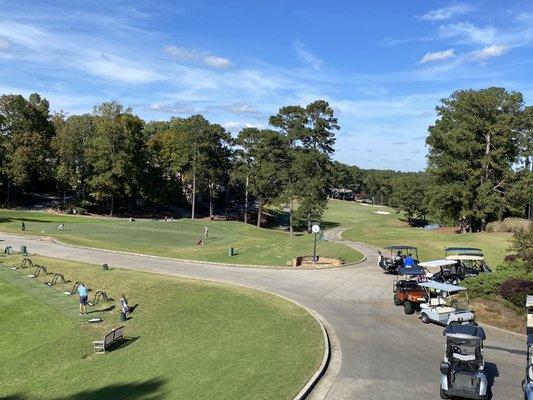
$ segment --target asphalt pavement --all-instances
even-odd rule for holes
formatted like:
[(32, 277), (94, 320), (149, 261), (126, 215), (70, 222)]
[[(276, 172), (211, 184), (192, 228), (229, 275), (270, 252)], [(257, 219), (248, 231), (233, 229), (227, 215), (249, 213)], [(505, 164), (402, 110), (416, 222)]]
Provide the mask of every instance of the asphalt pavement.
[[(294, 300), (314, 310), (326, 319), (333, 328), (340, 344), (341, 359), (339, 368), (329, 372), (329, 384), (318, 386), (327, 399), (385, 400), (392, 399), (418, 400), (439, 399), (439, 367), (444, 351), (443, 328), (434, 324), (425, 325), (414, 315), (405, 315), (402, 308), (392, 305), (392, 276), (386, 275), (377, 267), (377, 253), (374, 247), (362, 243), (342, 242), (365, 253), (367, 258), (364, 262), (351, 266), (333, 269), (301, 270), (238, 267), (186, 262), (139, 255), (124, 254), (79, 248), (44, 240), (0, 233), (0, 246), (12, 245), (15, 250), (25, 244), (30, 252), (52, 257), (99, 264), (106, 263), (111, 266), (190, 278), (197, 278), (244, 285), (270, 291)], [(492, 398), (504, 400), (522, 399), (521, 384), (525, 370), (525, 338), (486, 326), (485, 357), (486, 367), (491, 383)], [(328, 240), (340, 240), (340, 228), (327, 232)]]

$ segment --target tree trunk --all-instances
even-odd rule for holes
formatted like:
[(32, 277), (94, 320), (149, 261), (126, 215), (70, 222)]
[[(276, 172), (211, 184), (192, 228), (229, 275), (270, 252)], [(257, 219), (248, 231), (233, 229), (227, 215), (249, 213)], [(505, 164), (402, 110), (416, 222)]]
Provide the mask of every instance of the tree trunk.
[(210, 219), (212, 217), (214, 212), (213, 199), (213, 185), (214, 184), (210, 183), (209, 198), (209, 215)]
[(261, 220), (263, 204), (262, 197), (259, 197), (258, 206), (257, 226), (257, 227), (261, 227)]
[(6, 203), (9, 203), (10, 201), (11, 184), (10, 180), (9, 182), (8, 180), (7, 188), (6, 199)]
[(247, 223), (248, 209), (248, 200), (249, 202), (248, 195), (248, 189), (249, 181), (249, 177), (247, 174), (245, 184), (245, 198), (244, 217), (244, 221), (245, 225)]
[(114, 208), (114, 197), (111, 197), (110, 204), (110, 214), (108, 215), (113, 216)]
[(383, 206), (383, 193), (381, 193), (381, 198), (380, 205)]
[(291, 236), (294, 236), (293, 225), (293, 202), (292, 197), (290, 201), (289, 216), (289, 231)]
[(226, 220), (228, 216), (228, 212), (229, 196), (229, 188), (230, 187), (226, 186), (225, 199), (225, 216)]
[(195, 148), (193, 158), (193, 179), (192, 196), (191, 220), (195, 220), (195, 212), (196, 192), (196, 162), (195, 164), (196, 156), (196, 146)]

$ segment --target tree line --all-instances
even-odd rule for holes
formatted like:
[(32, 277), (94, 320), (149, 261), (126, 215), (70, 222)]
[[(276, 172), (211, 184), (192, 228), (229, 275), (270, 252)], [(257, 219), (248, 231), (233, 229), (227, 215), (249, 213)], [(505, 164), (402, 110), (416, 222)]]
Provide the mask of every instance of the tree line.
[(319, 220), (327, 206), (327, 200), (332, 188), (341, 188), (364, 194), (376, 204), (389, 205), (405, 212), (409, 218), (431, 218), (448, 225), (464, 218), (474, 230), (485, 223), (505, 217), (531, 214), (532, 186), (532, 147), (533, 107), (525, 105), (522, 94), (499, 88), (456, 91), (437, 106), (437, 120), (429, 127), (426, 142), (428, 153), (426, 171), (408, 173), (388, 170), (366, 170), (332, 160), (336, 132), (340, 127), (333, 109), (326, 101), (318, 100), (305, 106), (285, 106), (268, 119), (268, 128), (244, 128), (234, 137), (220, 125), (211, 123), (201, 115), (158, 121), (145, 121), (114, 100), (94, 106), (92, 114), (72, 115), (51, 111), (47, 100), (37, 94), (0, 96), (0, 194), (7, 203), (18, 200), (25, 191), (59, 193), (68, 202), (100, 212), (130, 212), (139, 207), (189, 206), (194, 219), (200, 205), (209, 216), (221, 209), (236, 209), (243, 219), (261, 226), (266, 205), (280, 205), (287, 214), (291, 233), (300, 220)]
[(243, 128), (235, 138), (220, 125), (211, 123), (200, 114), (185, 118), (174, 117), (166, 121), (145, 121), (114, 100), (94, 106), (92, 114), (68, 115), (61, 112), (52, 113), (48, 101), (36, 93), (26, 98), (20, 95), (0, 95), (0, 190), (7, 204), (29, 190), (60, 194), (77, 205), (114, 214), (118, 208), (130, 212), (140, 204), (144, 206), (191, 205), (192, 219), (197, 214), (196, 205), (207, 204), (209, 215), (213, 215), (216, 207), (244, 197), (244, 219), (248, 220), (250, 203), (256, 203), (257, 225), (261, 225), (265, 204), (283, 204), (289, 215), (289, 224), (292, 233), (295, 218), (319, 219), (326, 208), (329, 183), (329, 170), (338, 123), (333, 110), (326, 101), (318, 100), (306, 106), (286, 106), (270, 117), (268, 129)]

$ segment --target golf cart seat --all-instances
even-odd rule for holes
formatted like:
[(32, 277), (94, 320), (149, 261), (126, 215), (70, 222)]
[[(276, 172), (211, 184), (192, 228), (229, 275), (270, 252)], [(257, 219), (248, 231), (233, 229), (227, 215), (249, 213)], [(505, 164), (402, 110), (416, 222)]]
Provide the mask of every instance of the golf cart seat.
[(418, 282), (413, 280), (399, 280), (396, 285), (399, 287), (401, 287), (407, 290), (411, 289), (413, 290), (418, 288)]
[(434, 297), (430, 299), (428, 304), (431, 306), (435, 306), (446, 305), (446, 301), (443, 298), (439, 297)]

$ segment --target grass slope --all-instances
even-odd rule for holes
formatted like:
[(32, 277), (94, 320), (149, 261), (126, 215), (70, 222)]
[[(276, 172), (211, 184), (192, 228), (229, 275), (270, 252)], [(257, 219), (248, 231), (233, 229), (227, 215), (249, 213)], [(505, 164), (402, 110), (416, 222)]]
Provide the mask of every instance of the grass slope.
[[(2, 329), (0, 352), (1, 398), (17, 399), (94, 400), (215, 399), (290, 399), (300, 390), (320, 363), (323, 352), (322, 333), (316, 321), (303, 309), (275, 296), (245, 288), (116, 269), (104, 272), (96, 265), (32, 256), (33, 262), (46, 266), (49, 271), (60, 272), (73, 282), (54, 288), (43, 285), (50, 277), (31, 279), (25, 276), (32, 271), (24, 270), (13, 271), (8, 267), (20, 264), (21, 256), (1, 256), (0, 261), (0, 325)], [(67, 296), (61, 293), (79, 279), (93, 289), (106, 291), (116, 301), (91, 308), (87, 317), (78, 316), (77, 296)], [(124, 323), (129, 340), (125, 345), (105, 355), (94, 356), (91, 341), (100, 339), (107, 330)], [(123, 291), (132, 305), (138, 302), (138, 306), (127, 322), (118, 322), (118, 310), (103, 311), (116, 302)], [(96, 326), (86, 320), (95, 315), (105, 320)]]
[[(419, 228), (411, 228), (405, 223), (399, 220), (401, 216), (393, 210), (387, 207), (365, 206), (358, 203), (335, 200), (330, 200), (324, 219), (328, 222), (341, 225), (350, 229), (343, 233), (343, 239), (370, 243), (381, 247), (389, 245), (402, 244), (418, 246), (420, 258), (424, 260), (442, 258), (444, 254), (443, 249), (448, 246), (457, 246), (478, 247), (483, 249), (487, 260), (490, 265), (495, 266), (503, 261), (511, 234), (503, 233), (492, 233), (486, 232), (471, 234), (461, 234), (447, 233)], [(388, 215), (376, 214), (375, 211), (384, 211), (392, 213)]]
[[(10, 210), (0, 210), (0, 230), (6, 232), (21, 233), (21, 221), (25, 221), (26, 234), (51, 236), (65, 243), (109, 249), (126, 251), (185, 259), (238, 264), (285, 266), (293, 257), (312, 254), (313, 244), (313, 235), (301, 235), (292, 237), (278, 230), (263, 229), (237, 222), (213, 221), (193, 221), (186, 219), (170, 222), (143, 220), (131, 222), (125, 219), (84, 217), (78, 216), (57, 215), (39, 212), (30, 212)], [(318, 241), (317, 253), (323, 256), (342, 257), (348, 262), (354, 262), (362, 259), (362, 254), (346, 246)], [(204, 226), (209, 226), (209, 238), (204, 246), (196, 246), (196, 241), (203, 233)], [(227, 249), (231, 246), (236, 248), (237, 256), (229, 257)], [(65, 232), (58, 231), (58, 225), (65, 222)]]

